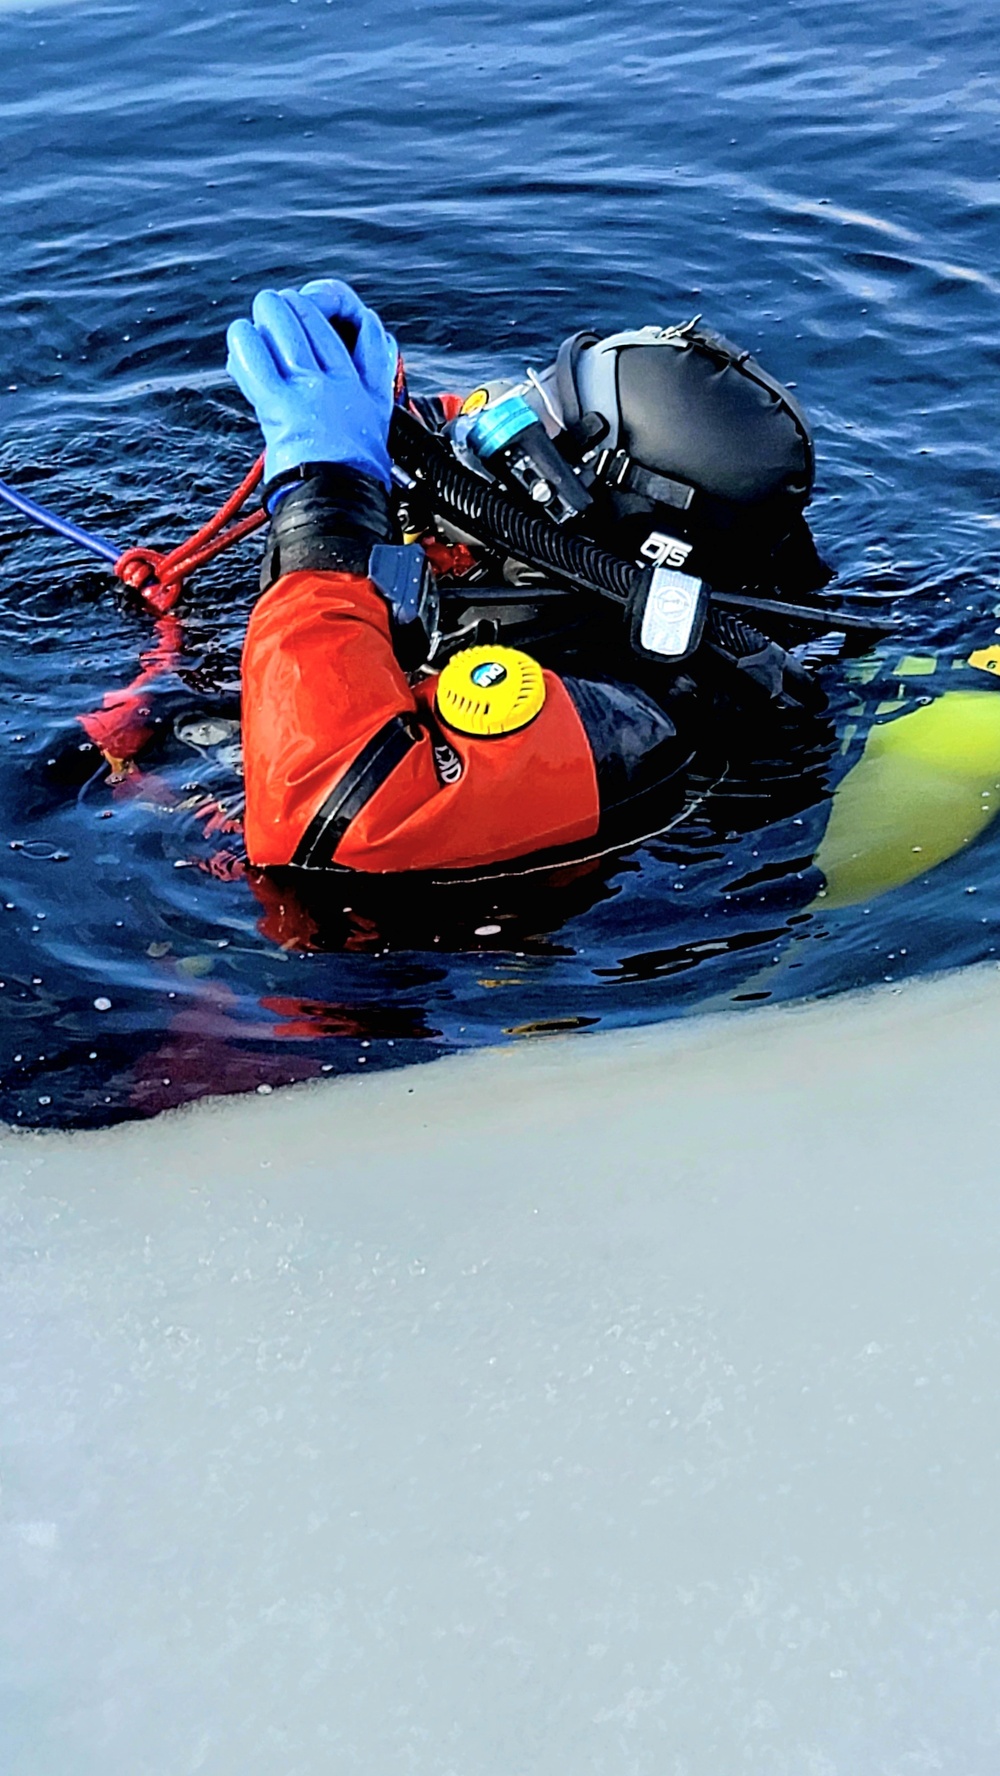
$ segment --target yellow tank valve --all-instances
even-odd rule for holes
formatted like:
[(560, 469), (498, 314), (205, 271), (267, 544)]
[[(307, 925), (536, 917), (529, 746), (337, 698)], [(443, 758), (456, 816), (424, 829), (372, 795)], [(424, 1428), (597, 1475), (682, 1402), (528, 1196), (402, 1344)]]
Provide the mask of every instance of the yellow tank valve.
[(540, 665), (526, 653), (508, 647), (487, 645), (464, 649), (448, 660), (439, 677), (436, 695), (436, 708), (441, 720), (457, 732), (476, 737), (504, 736), (524, 728), (540, 713), (545, 701), (545, 679)]

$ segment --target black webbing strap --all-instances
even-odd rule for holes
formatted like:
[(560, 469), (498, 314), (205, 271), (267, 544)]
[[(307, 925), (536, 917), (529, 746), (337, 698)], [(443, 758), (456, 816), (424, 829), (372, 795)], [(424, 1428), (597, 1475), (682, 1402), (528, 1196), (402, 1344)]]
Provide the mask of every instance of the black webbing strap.
[(324, 801), (305, 831), (292, 859), (294, 865), (307, 869), (319, 869), (331, 866), (336, 850), (351, 823), (421, 737), (422, 730), (414, 715), (397, 715), (390, 719), (361, 750)]
[(690, 484), (646, 469), (635, 463), (625, 450), (621, 449), (614, 452), (607, 451), (597, 460), (596, 475), (610, 486), (623, 488), (657, 504), (667, 505), (679, 510), (686, 510), (691, 506), (696, 490)]

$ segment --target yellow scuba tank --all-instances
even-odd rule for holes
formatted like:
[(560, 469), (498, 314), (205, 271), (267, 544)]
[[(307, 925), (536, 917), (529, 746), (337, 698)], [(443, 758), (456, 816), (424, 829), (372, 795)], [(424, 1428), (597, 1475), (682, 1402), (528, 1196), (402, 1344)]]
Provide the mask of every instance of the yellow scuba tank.
[(954, 689), (889, 721), (871, 727), (861, 756), (836, 789), (827, 826), (814, 860), (827, 881), (822, 903), (828, 908), (859, 904), (922, 875), (969, 844), (991, 822), (1000, 807), (1000, 696), (990, 690)]

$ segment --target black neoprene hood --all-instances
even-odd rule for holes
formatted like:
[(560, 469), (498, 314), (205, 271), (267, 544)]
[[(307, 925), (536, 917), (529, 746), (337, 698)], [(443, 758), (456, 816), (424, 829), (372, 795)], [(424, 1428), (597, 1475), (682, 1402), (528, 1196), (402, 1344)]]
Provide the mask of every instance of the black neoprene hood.
[(686, 481), (708, 494), (745, 506), (785, 495), (806, 502), (813, 483), (813, 451), (806, 423), (784, 390), (756, 371), (752, 361), (718, 357), (693, 345), (685, 350), (651, 343), (622, 344), (616, 355), (619, 443), (640, 466)]

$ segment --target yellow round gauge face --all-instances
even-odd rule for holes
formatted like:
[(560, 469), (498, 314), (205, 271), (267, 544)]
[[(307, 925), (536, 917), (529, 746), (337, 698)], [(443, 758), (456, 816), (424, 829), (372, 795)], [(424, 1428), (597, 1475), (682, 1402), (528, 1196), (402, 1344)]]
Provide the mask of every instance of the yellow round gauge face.
[(542, 669), (534, 659), (519, 650), (497, 645), (482, 645), (462, 650), (448, 661), (439, 677), (436, 699), (438, 713), (443, 721), (458, 732), (483, 737), (509, 734), (523, 728), (538, 715), (545, 702), (545, 683)]

